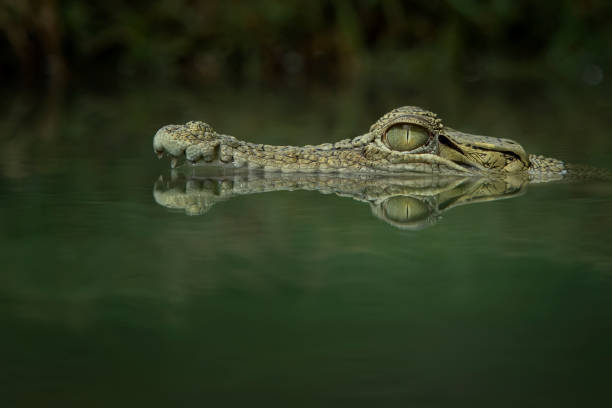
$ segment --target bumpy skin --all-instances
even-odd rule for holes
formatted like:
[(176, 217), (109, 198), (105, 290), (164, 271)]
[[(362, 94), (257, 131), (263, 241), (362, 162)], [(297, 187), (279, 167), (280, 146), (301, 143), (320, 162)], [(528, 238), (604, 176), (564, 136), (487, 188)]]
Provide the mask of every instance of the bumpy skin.
[(237, 196), (248, 195), (276, 191), (306, 190), (346, 197), (369, 204), (374, 215), (378, 218), (397, 228), (412, 230), (418, 230), (432, 225), (439, 221), (443, 212), (459, 205), (510, 198), (523, 193), (526, 182), (523, 178), (510, 176), (494, 178), (467, 176), (425, 175), (414, 175), (410, 177), (382, 176), (365, 174), (359, 175), (343, 175), (303, 173), (285, 174), (274, 172), (257, 172), (238, 175), (200, 178), (191, 176), (187, 177), (173, 170), (172, 180), (164, 180), (161, 176), (155, 184), (153, 194), (157, 203), (168, 208), (184, 210), (188, 215), (200, 215), (209, 211), (215, 204)]
[[(434, 173), (448, 175), (492, 175), (517, 174), (532, 182), (543, 182), (563, 179), (571, 168), (560, 160), (534, 155), (527, 155), (519, 144), (511, 140), (468, 134), (444, 126), (436, 114), (417, 107), (407, 106), (395, 109), (383, 116), (371, 126), (369, 132), (351, 139), (311, 146), (273, 146), (245, 142), (231, 136), (218, 133), (209, 125), (203, 122), (193, 121), (183, 125), (170, 125), (162, 127), (154, 136), (153, 147), (159, 157), (168, 154), (172, 159), (171, 164), (174, 168), (182, 158), (199, 165), (210, 165), (293, 173), (298, 172), (380, 174)], [(390, 127), (397, 124), (416, 125), (427, 130), (429, 137), (426, 143), (410, 151), (399, 151), (391, 149), (386, 139), (386, 133)]]

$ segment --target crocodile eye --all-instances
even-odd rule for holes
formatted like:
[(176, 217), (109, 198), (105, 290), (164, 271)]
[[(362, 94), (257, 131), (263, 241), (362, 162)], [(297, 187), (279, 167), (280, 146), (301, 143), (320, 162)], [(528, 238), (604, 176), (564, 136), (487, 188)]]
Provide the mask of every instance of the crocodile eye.
[(404, 196), (395, 196), (386, 200), (383, 204), (384, 212), (386, 217), (394, 221), (402, 223), (419, 221), (428, 217), (430, 213), (428, 206), (424, 203), (415, 198)]
[(423, 145), (428, 141), (430, 136), (427, 130), (421, 126), (405, 124), (397, 124), (392, 126), (386, 131), (385, 136), (387, 143), (391, 149), (401, 151), (411, 151)]

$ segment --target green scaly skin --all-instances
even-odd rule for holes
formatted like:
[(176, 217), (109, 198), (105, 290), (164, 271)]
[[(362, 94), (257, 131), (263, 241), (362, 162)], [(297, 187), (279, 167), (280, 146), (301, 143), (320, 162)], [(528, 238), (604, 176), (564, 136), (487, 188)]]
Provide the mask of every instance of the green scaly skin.
[[(168, 153), (173, 168), (184, 159), (193, 164), (264, 170), (268, 172), (301, 173), (410, 174), (417, 173), (432, 173), (446, 175), (500, 176), (509, 175), (518, 176), (530, 182), (544, 182), (560, 180), (570, 177), (590, 177), (609, 178), (610, 172), (573, 166), (558, 160), (536, 155), (528, 155), (519, 144), (511, 140), (464, 133), (443, 125), (435, 113), (413, 106), (399, 107), (386, 114), (371, 126), (369, 132), (351, 139), (311, 146), (275, 146), (258, 144), (242, 141), (232, 136), (217, 133), (208, 123), (193, 121), (183, 125), (170, 125), (162, 127), (154, 136), (153, 147), (159, 158)], [(426, 129), (429, 138), (424, 144), (410, 151), (398, 151), (391, 148), (385, 136), (390, 127), (398, 124), (416, 126)]]

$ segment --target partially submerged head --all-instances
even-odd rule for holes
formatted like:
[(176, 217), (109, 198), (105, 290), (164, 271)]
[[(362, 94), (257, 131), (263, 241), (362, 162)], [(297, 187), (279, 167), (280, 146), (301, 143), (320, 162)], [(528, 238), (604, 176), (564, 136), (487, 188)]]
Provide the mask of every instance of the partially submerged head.
[(155, 135), (153, 144), (155, 150), (160, 156), (167, 152), (171, 157), (173, 166), (182, 158), (194, 163), (208, 163), (233, 167), (245, 167), (287, 172), (357, 172), (469, 174), (516, 173), (529, 169), (529, 159), (522, 147), (511, 140), (467, 134), (444, 126), (436, 114), (417, 107), (407, 106), (395, 109), (383, 116), (371, 126), (370, 131), (363, 135), (333, 143), (325, 143), (315, 146), (272, 146), (243, 142), (231, 136), (217, 133), (206, 123), (193, 121), (183, 125), (170, 125), (162, 127)]
[(375, 137), (365, 150), (365, 154), (374, 157), (384, 154), (392, 164), (399, 168), (408, 163), (417, 164), (421, 162), (466, 172), (496, 172), (511, 173), (526, 170), (529, 165), (528, 156), (522, 147), (512, 140), (467, 134), (444, 126), (436, 114), (417, 107), (405, 106), (393, 110), (383, 116), (371, 126), (370, 131)]

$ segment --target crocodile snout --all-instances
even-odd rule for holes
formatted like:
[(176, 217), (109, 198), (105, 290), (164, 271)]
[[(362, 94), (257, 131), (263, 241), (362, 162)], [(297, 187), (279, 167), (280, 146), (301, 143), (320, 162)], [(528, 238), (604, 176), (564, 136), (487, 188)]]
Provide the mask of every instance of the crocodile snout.
[(166, 153), (172, 156), (180, 156), (190, 144), (186, 139), (179, 137), (183, 126), (177, 125), (168, 125), (159, 129), (154, 136), (153, 145), (155, 152), (159, 155)]
[(157, 131), (153, 140), (153, 148), (159, 158), (166, 154), (170, 155), (173, 167), (177, 165), (178, 160), (185, 158), (191, 161), (196, 161), (202, 158), (206, 159), (214, 152), (215, 148), (220, 144), (216, 134), (210, 125), (199, 121), (193, 121), (183, 125), (168, 125), (164, 126)]

